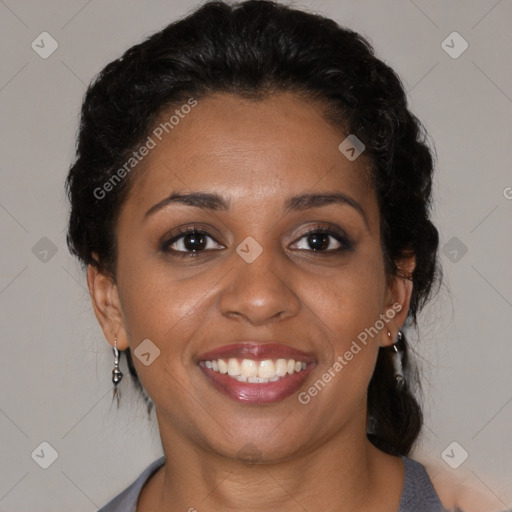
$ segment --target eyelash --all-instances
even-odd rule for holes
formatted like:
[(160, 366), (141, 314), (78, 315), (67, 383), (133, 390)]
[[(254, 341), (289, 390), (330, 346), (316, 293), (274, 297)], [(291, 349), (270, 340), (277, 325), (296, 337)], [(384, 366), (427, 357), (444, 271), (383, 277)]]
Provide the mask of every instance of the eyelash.
[[(333, 238), (341, 245), (339, 248), (327, 250), (299, 249), (299, 251), (306, 251), (326, 255), (340, 254), (353, 249), (353, 244), (349, 237), (341, 231), (339, 232), (332, 229), (319, 226), (315, 226), (301, 235), (293, 244), (297, 243), (301, 240), (313, 234), (322, 234), (327, 235)], [(212, 249), (203, 249), (199, 251), (178, 251), (170, 248), (170, 246), (190, 234), (205, 236), (211, 239), (217, 244), (222, 245), (208, 232), (201, 228), (194, 226), (184, 228), (179, 228), (176, 234), (162, 244), (161, 249), (164, 252), (179, 257), (197, 257), (202, 253), (207, 252)]]

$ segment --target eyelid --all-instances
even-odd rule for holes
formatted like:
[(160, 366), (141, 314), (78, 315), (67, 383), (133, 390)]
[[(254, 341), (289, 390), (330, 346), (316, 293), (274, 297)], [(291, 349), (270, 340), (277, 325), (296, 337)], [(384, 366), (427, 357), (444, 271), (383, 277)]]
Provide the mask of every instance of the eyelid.
[(161, 242), (167, 242), (172, 239), (181, 235), (187, 234), (193, 232), (203, 233), (209, 236), (219, 243), (218, 239), (222, 238), (221, 233), (211, 225), (194, 222), (188, 223), (178, 226), (167, 231), (161, 238)]
[[(187, 235), (195, 233), (208, 237), (223, 248), (227, 247), (217, 239), (223, 237), (212, 235), (211, 231), (218, 231), (211, 226), (194, 223), (195, 224), (179, 226), (163, 237), (160, 244), (162, 251), (181, 256), (190, 255), (197, 255), (210, 252), (222, 250), (220, 249), (204, 249), (196, 252), (192, 251), (179, 251), (169, 247)], [(328, 222), (315, 222), (299, 235), (295, 234), (291, 245), (297, 244), (301, 240), (311, 234), (320, 233), (333, 237), (341, 246), (339, 248), (320, 251), (309, 250), (311, 252), (331, 254), (353, 249), (354, 243), (344, 230), (333, 224)], [(308, 252), (307, 249), (298, 249), (298, 251), (304, 252)]]
[[(213, 249), (204, 250), (196, 252), (190, 251), (178, 251), (170, 248), (170, 246), (186, 236), (195, 233), (203, 235), (209, 238), (219, 245), (226, 247), (223, 243), (219, 242), (216, 236), (212, 235), (211, 231), (217, 231), (210, 226), (204, 227), (198, 224), (193, 224), (191, 225), (186, 225), (175, 228), (162, 237), (160, 245), (162, 251), (179, 255), (195, 254), (197, 255), (203, 252), (211, 251)], [(220, 250), (219, 248), (214, 250)]]
[(312, 228), (307, 231), (297, 238), (295, 240), (291, 245), (296, 245), (303, 239), (312, 234), (324, 234), (334, 239), (339, 245), (339, 247), (332, 249), (321, 250), (305, 249), (292, 249), (301, 252), (308, 252), (326, 255), (335, 255), (353, 249), (354, 245), (351, 239), (342, 231), (329, 228), (323, 228), (319, 227), (317, 228)]
[(348, 242), (353, 243), (353, 241), (346, 231), (339, 227), (334, 224), (327, 222), (318, 221), (318, 222), (307, 223), (309, 224), (305, 231), (302, 231), (302, 226), (300, 230), (295, 230), (294, 234), (290, 237), (294, 242), (312, 233), (316, 233), (316, 232), (329, 234), (333, 236), (338, 237)]

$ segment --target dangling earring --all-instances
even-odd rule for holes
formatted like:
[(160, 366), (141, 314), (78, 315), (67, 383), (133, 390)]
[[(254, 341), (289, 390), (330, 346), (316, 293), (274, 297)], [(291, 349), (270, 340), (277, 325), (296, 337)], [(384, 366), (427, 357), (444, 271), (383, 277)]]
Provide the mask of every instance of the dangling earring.
[(394, 352), (392, 358), (393, 365), (394, 369), (394, 374), (395, 384), (398, 389), (401, 390), (404, 388), (406, 382), (403, 374), (402, 361), (402, 356), (401, 351), (398, 347), (402, 342), (403, 338), (403, 334), (398, 330), (397, 336), (397, 340), (393, 346)]
[(119, 352), (117, 348), (117, 337), (115, 337), (115, 341), (113, 351), (114, 349), (114, 368), (112, 372), (113, 392), (113, 396), (112, 400), (117, 399), (117, 407), (119, 407), (120, 391), (116, 388), (122, 379), (123, 375), (119, 368)]

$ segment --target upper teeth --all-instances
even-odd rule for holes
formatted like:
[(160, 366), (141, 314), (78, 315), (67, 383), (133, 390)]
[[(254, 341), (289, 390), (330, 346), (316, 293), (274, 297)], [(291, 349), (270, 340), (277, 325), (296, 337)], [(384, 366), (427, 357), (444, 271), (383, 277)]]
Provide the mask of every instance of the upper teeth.
[(242, 359), (241, 361), (236, 358), (230, 358), (227, 362), (222, 359), (206, 361), (204, 363), (207, 368), (222, 374), (226, 374), (240, 381), (254, 383), (273, 382), (286, 375), (296, 373), (307, 368), (307, 363), (302, 361), (296, 361), (292, 359), (280, 359), (274, 360), (268, 359), (259, 361), (250, 359)]

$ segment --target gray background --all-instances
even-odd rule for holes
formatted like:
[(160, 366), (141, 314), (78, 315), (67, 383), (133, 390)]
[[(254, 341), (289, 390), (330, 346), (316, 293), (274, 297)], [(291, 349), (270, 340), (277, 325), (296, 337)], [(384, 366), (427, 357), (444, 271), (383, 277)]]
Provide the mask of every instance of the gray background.
[[(0, 160), (1, 185), (0, 196), (1, 261), (0, 280), (1, 333), (0, 378), (0, 511), (93, 511), (129, 484), (162, 451), (155, 421), (147, 422), (141, 402), (125, 381), (122, 407), (117, 411), (111, 404), (112, 352), (94, 318), (83, 274), (64, 246), (68, 207), (62, 186), (73, 155), (79, 108), (86, 85), (101, 68), (133, 44), (196, 6), (194, 1), (51, 0), (45, 2), (0, 0), (1, 67), (0, 82), (0, 114), (2, 121)], [(329, 16), (369, 37), (379, 55), (400, 74), (408, 91), (411, 108), (425, 124), (435, 142), (438, 157), (435, 219), (441, 231), (445, 285), (422, 317), (418, 350), (424, 377), (426, 428), (416, 457), (429, 465), (433, 476), (444, 470), (493, 497), (502, 509), (512, 505), (512, 342), (512, 273), (510, 264), (512, 215), (512, 69), (509, 58), (512, 51), (512, 5), (510, 1), (364, 1), (305, 0), (301, 5)], [(45, 60), (30, 47), (43, 30), (50, 33), (60, 46)], [(470, 44), (467, 50), (454, 60), (440, 44), (455, 30)], [(49, 469), (42, 469), (31, 455), (46, 440), (59, 455)], [(451, 460), (459, 461), (465, 449), (470, 457), (456, 470), (448, 466), (440, 455), (454, 440), (462, 447), (448, 450)], [(447, 40), (453, 52), (461, 48), (460, 41)]]

